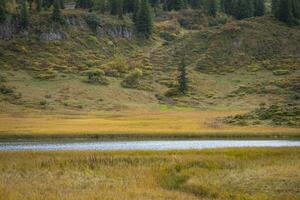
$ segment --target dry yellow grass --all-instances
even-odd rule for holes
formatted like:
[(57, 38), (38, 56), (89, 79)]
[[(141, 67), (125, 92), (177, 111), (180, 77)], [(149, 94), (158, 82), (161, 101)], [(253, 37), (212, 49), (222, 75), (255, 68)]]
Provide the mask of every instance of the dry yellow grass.
[(174, 151), (152, 152), (148, 151), (138, 152), (21, 152), (0, 152), (0, 200), (9, 200), (40, 199), (49, 200), (55, 199), (82, 200), (99, 199), (103, 200), (136, 199), (140, 200), (161, 199), (176, 199), (180, 200), (197, 199), (269, 200), (274, 199), (281, 200), (295, 200), (300, 198), (300, 192), (299, 188), (300, 182), (300, 148), (245, 148), (243, 149), (228, 149), (193, 151)]
[(80, 115), (24, 114), (0, 114), (0, 136), (29, 135), (68, 135), (109, 134), (148, 134), (167, 135), (178, 134), (202, 137), (203, 136), (235, 136), (240, 137), (255, 136), (260, 137), (277, 136), (298, 137), (300, 133), (299, 129), (293, 128), (262, 126), (231, 126), (220, 123), (220, 118), (238, 113), (237, 112), (219, 111), (133, 111), (131, 112), (111, 112), (93, 113)]

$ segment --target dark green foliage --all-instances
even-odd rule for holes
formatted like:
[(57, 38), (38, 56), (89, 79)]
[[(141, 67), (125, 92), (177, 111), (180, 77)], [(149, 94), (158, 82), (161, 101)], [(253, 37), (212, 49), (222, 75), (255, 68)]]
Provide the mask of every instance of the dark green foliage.
[(182, 0), (165, 0), (164, 3), (165, 5), (164, 6), (166, 9), (170, 11), (171, 10), (179, 10), (185, 7), (184, 1)]
[(239, 0), (237, 4), (236, 10), (234, 14), (235, 18), (240, 20), (243, 19), (248, 18), (253, 16), (254, 11), (253, 4), (252, 0)]
[(27, 4), (26, 0), (22, 0), (21, 8), (20, 13), (20, 25), (22, 29), (26, 29), (27, 28), (29, 24), (29, 20), (28, 11)]
[(65, 0), (59, 0), (59, 3), (60, 9), (64, 9), (65, 8), (64, 1)]
[(187, 82), (188, 82), (187, 77), (186, 66), (185, 62), (185, 58), (182, 58), (182, 61), (178, 69), (179, 74), (178, 77), (178, 91), (179, 93), (184, 95), (184, 93), (185, 95), (188, 89)]
[(76, 8), (91, 9), (93, 6), (94, 5), (93, 0), (77, 0), (76, 3)]
[(254, 16), (263, 16), (265, 12), (265, 0), (254, 0)]
[(153, 22), (151, 10), (150, 11), (150, 6), (148, 0), (141, 0), (141, 3), (140, 8), (137, 14), (137, 16), (135, 20), (135, 26), (138, 33), (139, 33), (144, 37), (148, 39), (152, 35), (153, 29)]
[(210, 0), (208, 4), (208, 11), (211, 16), (216, 17), (217, 11), (217, 4), (216, 0)]
[(117, 15), (118, 11), (118, 7), (117, 2), (119, 0), (111, 0), (110, 3), (110, 7), (111, 11), (110, 9), (110, 14), (115, 15)]
[(38, 13), (39, 12), (42, 10), (42, 0), (36, 0), (36, 7), (37, 5), (36, 9)]
[(94, 9), (98, 11), (100, 11), (100, 13), (104, 14), (107, 8), (106, 9), (107, 4), (106, 0), (99, 0), (95, 1), (94, 5)]
[(61, 14), (59, 2), (58, 0), (55, 0), (53, 6), (52, 17), (51, 17), (53, 22), (61, 23), (62, 25), (63, 21), (63, 18)]
[(291, 25), (295, 23), (295, 19), (296, 19), (294, 11), (294, 5), (297, 5), (297, 3), (294, 4), (294, 1), (299, 1), (297, 0), (280, 0), (278, 5), (277, 12), (275, 15), (278, 19), (279, 20)]
[(96, 31), (97, 28), (100, 24), (100, 18), (96, 14), (92, 12), (93, 13), (88, 13), (85, 19), (90, 28), (94, 31)]
[(53, 6), (54, 0), (42, 0), (42, 7), (47, 10), (48, 9), (51, 7), (52, 4)]
[(117, 14), (120, 19), (124, 18), (123, 17), (123, 0), (117, 0)]
[(5, 1), (6, 0), (0, 0), (0, 23), (4, 21), (5, 21), (6, 16)]

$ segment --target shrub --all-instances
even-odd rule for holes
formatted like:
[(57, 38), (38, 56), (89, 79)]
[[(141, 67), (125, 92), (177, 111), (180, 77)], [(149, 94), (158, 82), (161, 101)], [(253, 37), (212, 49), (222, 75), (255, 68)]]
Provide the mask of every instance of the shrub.
[(88, 25), (91, 29), (91, 30), (96, 31), (97, 28), (100, 24), (100, 18), (94, 13), (88, 13), (85, 18), (85, 20)]
[(105, 65), (104, 70), (106, 75), (114, 77), (123, 77), (125, 73), (129, 70), (129, 66), (128, 65), (124, 60), (120, 58), (116, 58)]
[(99, 69), (90, 69), (92, 70), (88, 70), (84, 73), (87, 75), (88, 81), (90, 83), (97, 83), (101, 84), (106, 85), (108, 84), (108, 80), (106, 79), (104, 71)]
[(129, 88), (137, 88), (139, 86), (140, 80), (143, 75), (142, 71), (140, 69), (136, 69), (129, 73), (122, 82), (122, 86)]

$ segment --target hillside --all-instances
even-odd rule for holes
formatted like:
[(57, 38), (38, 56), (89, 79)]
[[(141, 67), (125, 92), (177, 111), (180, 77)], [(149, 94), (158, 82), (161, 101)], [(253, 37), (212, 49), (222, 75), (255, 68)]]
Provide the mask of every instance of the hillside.
[[(13, 17), (0, 26), (0, 74), (0, 110), (3, 124), (11, 119), (7, 116), (21, 117), (27, 114), (50, 115), (58, 115), (62, 114), (73, 115), (79, 114), (86, 115), (104, 113), (133, 113), (178, 112), (179, 119), (184, 118), (185, 112), (207, 112), (218, 113), (204, 122), (213, 126), (222, 127), (223, 119), (227, 116), (249, 112), (260, 106), (268, 107), (274, 105), (281, 106), (285, 116), (290, 114), (285, 108), (291, 105), (296, 112), (292, 116), (283, 118), (287, 123), (278, 124), (256, 118), (240, 123), (231, 122), (230, 126), (249, 125), (257, 131), (263, 126), (267, 130), (270, 126), (281, 127), (291, 127), (290, 131), (297, 132), (295, 127), (299, 127), (300, 71), (300, 26), (289, 27), (270, 16), (256, 17), (238, 21), (220, 14), (217, 18), (213, 18), (198, 10), (184, 9), (186, 10), (159, 13), (154, 20), (155, 31), (153, 37), (146, 41), (136, 36), (131, 19), (126, 15), (123, 20), (109, 15), (97, 14), (101, 23), (94, 30), (88, 23), (88, 11), (74, 9), (62, 11), (67, 21), (65, 25), (56, 25), (49, 22), (50, 13), (45, 11), (31, 15), (29, 31), (19, 32), (15, 26)], [(184, 96), (170, 94), (177, 83), (178, 69), (182, 56), (185, 56), (187, 65), (189, 93)], [(101, 81), (91, 81), (88, 74), (92, 71), (102, 73)], [(136, 83), (127, 85), (128, 80), (135, 75), (137, 68), (141, 73)], [(8, 129), (2, 132), (13, 131)]]

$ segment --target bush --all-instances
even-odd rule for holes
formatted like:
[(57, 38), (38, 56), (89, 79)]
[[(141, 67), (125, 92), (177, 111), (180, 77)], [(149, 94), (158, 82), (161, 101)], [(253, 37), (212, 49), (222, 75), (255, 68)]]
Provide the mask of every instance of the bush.
[(122, 86), (129, 88), (137, 88), (139, 86), (140, 80), (143, 75), (142, 71), (140, 69), (136, 69), (129, 73), (122, 82)]
[(104, 71), (103, 71), (99, 69), (92, 69), (85, 72), (85, 73), (87, 76), (89, 84), (90, 83), (97, 83), (101, 84), (106, 85), (108, 84), (108, 80), (106, 79)]
[(104, 70), (106, 75), (114, 77), (123, 77), (128, 70), (129, 70), (129, 66), (128, 65), (124, 60), (120, 58), (116, 58), (105, 65), (105, 69)]
[(89, 13), (87, 14), (85, 19), (87, 24), (88, 24), (91, 29), (91, 30), (96, 31), (98, 26), (100, 25), (100, 20), (99, 16), (94, 13)]

